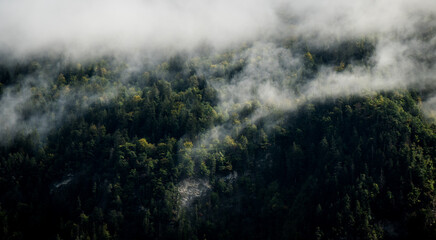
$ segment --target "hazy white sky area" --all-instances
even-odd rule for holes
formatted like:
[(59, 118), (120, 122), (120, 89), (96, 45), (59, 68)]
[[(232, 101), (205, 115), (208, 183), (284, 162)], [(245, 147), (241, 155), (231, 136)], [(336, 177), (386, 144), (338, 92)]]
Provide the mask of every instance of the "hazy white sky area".
[(430, 20), (436, 12), (436, 1), (432, 0), (306, 0), (178, 0), (41, 0), (0, 0), (0, 49), (19, 54), (25, 54), (47, 49), (61, 49), (70, 53), (82, 54), (91, 52), (104, 53), (109, 50), (114, 51), (135, 52), (139, 50), (160, 49), (190, 50), (200, 43), (206, 43), (216, 48), (225, 48), (241, 42), (273, 36), (286, 35), (306, 36), (313, 41), (323, 42), (340, 37), (355, 37), (363, 34), (400, 32), (404, 34), (413, 30), (417, 22)]
[(123, 1), (107, 0), (22, 0), (18, 1), (0, 0), (0, 31), (2, 36), (0, 42), (1, 46), (14, 52), (25, 53), (50, 48), (65, 48), (69, 51), (77, 52), (117, 50), (132, 52), (145, 49), (164, 49), (189, 50), (199, 43), (207, 42), (215, 47), (224, 47), (242, 41), (250, 40), (271, 32), (278, 23), (278, 18), (275, 12), (275, 1), (257, 0), (222, 0), (218, 1), (202, 0), (142, 0), (127, 0)]

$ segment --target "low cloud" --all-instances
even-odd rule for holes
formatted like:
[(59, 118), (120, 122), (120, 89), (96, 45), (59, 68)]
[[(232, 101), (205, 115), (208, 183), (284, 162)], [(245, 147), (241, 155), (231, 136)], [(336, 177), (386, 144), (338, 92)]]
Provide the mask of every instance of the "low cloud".
[(220, 1), (204, 0), (128, 0), (124, 1), (108, 0), (75, 1), (61, 0), (22, 0), (18, 1), (2, 0), (0, 4), (0, 51), (21, 55), (55, 50), (78, 56), (105, 54), (112, 52), (135, 53), (139, 51), (170, 51), (193, 50), (200, 44), (206, 43), (215, 48), (221, 49), (230, 48), (242, 42), (274, 37), (301, 36), (312, 42), (323, 44), (331, 40), (343, 39), (375, 34), (408, 34), (418, 28), (420, 23), (435, 23), (436, 2), (432, 0), (418, 0), (414, 1), (398, 0), (358, 0), (354, 1), (338, 0), (305, 1), (289, 0), (224, 0)]
[[(0, 100), (0, 145), (9, 145), (18, 135), (25, 136), (34, 134), (42, 139), (53, 129), (65, 123), (68, 118), (79, 116), (85, 112), (91, 104), (98, 103), (104, 104), (115, 97), (117, 94), (117, 89), (108, 85), (103, 91), (85, 90), (87, 89), (79, 87), (63, 87), (56, 91), (51, 88), (57, 85), (52, 85), (51, 77), (42, 75), (43, 76), (28, 76), (22, 80), (21, 85), (14, 85), (4, 88)], [(53, 96), (42, 96), (48, 92), (52, 92)], [(96, 79), (91, 78), (90, 83)]]
[[(369, 0), (298, 1), (294, 0), (225, 0), (221, 1), (201, 0), (130, 0), (124, 1), (106, 0), (76, 1), (56, 0), (22, 1), (0, 0), (0, 52), (3, 56), (0, 61), (6, 62), (15, 58), (24, 58), (42, 53), (60, 53), (79, 60), (108, 55), (123, 56), (133, 68), (141, 69), (144, 59), (161, 59), (183, 51), (189, 56), (199, 53), (202, 46), (222, 53), (229, 49), (239, 49), (246, 42), (250, 47), (234, 56), (231, 64), (244, 60), (243, 70), (225, 81), (216, 81), (210, 72), (198, 69), (219, 93), (220, 101), (217, 108), (224, 114), (239, 113), (249, 104), (259, 106), (247, 117), (251, 122), (268, 115), (275, 109), (286, 111), (295, 109), (309, 101), (322, 101), (328, 98), (386, 90), (410, 88), (421, 90), (435, 89), (436, 33), (436, 2), (432, 0)], [(115, 96), (117, 89), (112, 89), (96, 95), (75, 88), (71, 98), (60, 97), (49, 103), (51, 111), (28, 116), (23, 111), (23, 105), (36, 96), (31, 87), (49, 83), (56, 77), (29, 77), (20, 88), (9, 86), (3, 90), (0, 105), (0, 135), (13, 135), (15, 131), (48, 131), (53, 122), (61, 122), (65, 107), (86, 96), (88, 100), (80, 103), (84, 107), (103, 96)], [(343, 71), (337, 71), (331, 63), (317, 66), (316, 74), (303, 82), (299, 81), (304, 63), (304, 53), (301, 49), (332, 48), (341, 43), (364, 38), (370, 38), (375, 48), (366, 64), (350, 59)], [(224, 136), (233, 128), (230, 124), (213, 128), (208, 136)], [(307, 45), (296, 52), (276, 42), (290, 42)], [(430, 99), (424, 103), (423, 110), (430, 109), (434, 101)]]
[(123, 1), (107, 0), (77, 1), (55, 0), (45, 0), (33, 1), (29, 0), (15, 1), (5, 0), (0, 2), (0, 31), (2, 35), (0, 42), (1, 50), (7, 50), (15, 54), (26, 54), (52, 50), (66, 51), (70, 55), (86, 56), (91, 53), (96, 55), (111, 52), (134, 53), (138, 51), (147, 50), (153, 51), (190, 50), (194, 49), (198, 44), (206, 42), (214, 47), (223, 48), (239, 42), (252, 40), (262, 34), (267, 34), (274, 29), (278, 22), (278, 18), (275, 12), (275, 1), (260, 0), (216, 1), (189, 0), (185, 1), (171, 0), (158, 1), (152, 0), (131, 0)]
[(436, 119), (436, 95), (431, 97), (422, 103), (422, 108), (424, 112), (426, 115), (427, 116), (431, 118)]

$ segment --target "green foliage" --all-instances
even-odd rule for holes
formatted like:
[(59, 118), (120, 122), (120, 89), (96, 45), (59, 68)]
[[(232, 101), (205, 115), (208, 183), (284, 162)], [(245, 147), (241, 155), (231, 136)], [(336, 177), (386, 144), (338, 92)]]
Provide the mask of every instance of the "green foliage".
[[(65, 110), (66, 116), (61, 125), (43, 138), (33, 135), (20, 134), (0, 147), (0, 239), (288, 239), (432, 239), (436, 237), (435, 193), (436, 127), (421, 116), (417, 94), (402, 90), (361, 97), (346, 97), (319, 103), (308, 103), (294, 112), (277, 111), (263, 119), (251, 122), (246, 119), (263, 107), (259, 101), (250, 101), (238, 111), (224, 112), (218, 106), (218, 92), (207, 82), (229, 80), (243, 69), (246, 59), (232, 61), (235, 51), (204, 59), (187, 59), (183, 56), (177, 56), (155, 67), (130, 74), (125, 82), (126, 65), (103, 60), (85, 65), (73, 64), (63, 66), (49, 85), (32, 88), (34, 95), (26, 109), (30, 115), (35, 112), (50, 112), (50, 103), (67, 96), (75, 100)], [(325, 51), (318, 49), (302, 49), (303, 67), (297, 71), (298, 81), (307, 81), (317, 75), (317, 63), (329, 63), (337, 71), (345, 71), (352, 61), (365, 61), (374, 49), (369, 39), (344, 44), (345, 51)], [(180, 205), (179, 183), (186, 179), (206, 181), (210, 186), (205, 193), (185, 206)], [(38, 71), (45, 65), (34, 61), (26, 65), (17, 65), (15, 72), (0, 66), (0, 84), (5, 86), (22, 81), (23, 77)], [(234, 127), (219, 138), (202, 142), (204, 136), (217, 124)], [(194, 69), (207, 69), (214, 78), (207, 80)], [(110, 96), (112, 87), (118, 91)]]

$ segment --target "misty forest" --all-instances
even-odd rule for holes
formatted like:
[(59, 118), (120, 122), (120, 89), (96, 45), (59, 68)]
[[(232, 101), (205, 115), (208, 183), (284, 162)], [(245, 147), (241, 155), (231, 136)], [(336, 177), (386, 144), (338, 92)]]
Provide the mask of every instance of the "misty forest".
[(0, 240), (29, 239), (195, 239), (436, 239), (436, 2), (431, 0), (326, 1), (269, 0), (185, 0), (68, 1), (64, 0), (0, 0)]

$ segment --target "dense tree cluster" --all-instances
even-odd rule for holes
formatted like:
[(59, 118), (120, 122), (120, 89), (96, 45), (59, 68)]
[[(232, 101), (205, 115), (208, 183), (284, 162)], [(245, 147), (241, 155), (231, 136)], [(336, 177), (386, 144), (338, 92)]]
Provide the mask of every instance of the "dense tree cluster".
[[(127, 71), (127, 66), (108, 59), (85, 64), (65, 63), (58, 59), (43, 59), (0, 67), (0, 93), (10, 88), (20, 89), (29, 87), (33, 97), (21, 107), (24, 117), (43, 116), (58, 126), (42, 136), (36, 131), (11, 132), (0, 146), (0, 239), (258, 239), (436, 239), (436, 194), (435, 190), (436, 126), (424, 118), (419, 108), (421, 95), (414, 91), (402, 90), (330, 99), (324, 102), (308, 102), (295, 111), (272, 110), (268, 116), (254, 121), (249, 116), (263, 106), (257, 101), (246, 102), (238, 111), (223, 112), (219, 107), (219, 93), (210, 83), (230, 80), (244, 69), (244, 60), (232, 61), (236, 51), (219, 55), (193, 58), (180, 55), (141, 71)], [(316, 76), (320, 64), (328, 64), (337, 71), (343, 71), (352, 63), (368, 64), (374, 47), (369, 40), (345, 43), (329, 49), (309, 49), (291, 41), (285, 43), (304, 58), (303, 66), (294, 73), (297, 79), (294, 88)], [(200, 196), (183, 205), (178, 184), (186, 179), (207, 181), (211, 186)], [(223, 137), (202, 142), (207, 132), (217, 126), (231, 126)], [(46, 84), (24, 83), (30, 77), (53, 79)], [(63, 112), (54, 111), (63, 100), (69, 103), (60, 105)], [(45, 74), (49, 68), (57, 71)]]

